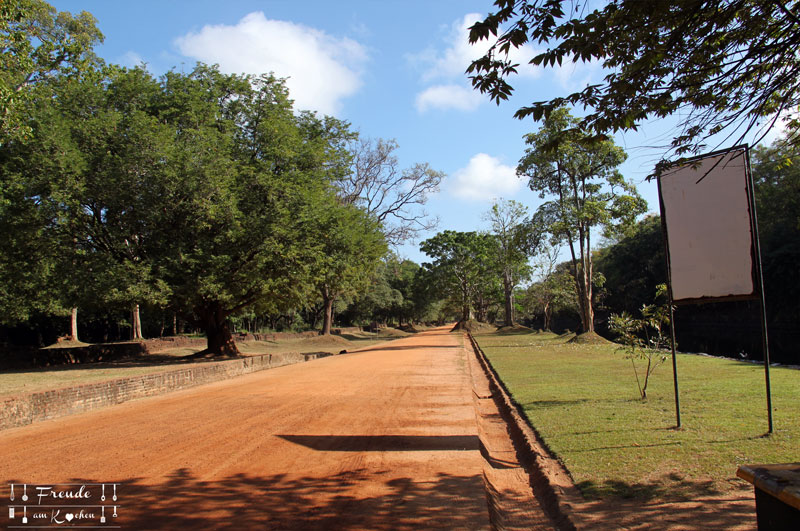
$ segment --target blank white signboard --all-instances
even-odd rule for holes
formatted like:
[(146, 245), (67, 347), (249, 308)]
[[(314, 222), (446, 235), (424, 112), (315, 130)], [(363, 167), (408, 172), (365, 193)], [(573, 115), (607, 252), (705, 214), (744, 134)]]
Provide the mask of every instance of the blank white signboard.
[(748, 180), (745, 152), (741, 149), (694, 161), (664, 173), (659, 179), (664, 220), (666, 225), (673, 301), (754, 295), (752, 241), (749, 203), (747, 190)]

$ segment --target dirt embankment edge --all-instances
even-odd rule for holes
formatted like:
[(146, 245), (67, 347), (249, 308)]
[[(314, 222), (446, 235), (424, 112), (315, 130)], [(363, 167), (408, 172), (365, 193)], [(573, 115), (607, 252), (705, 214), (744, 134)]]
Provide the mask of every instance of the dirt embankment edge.
[(534, 494), (541, 505), (560, 529), (570, 531), (583, 528), (583, 521), (574, 508), (581, 505), (584, 500), (565, 467), (553, 456), (515, 403), (486, 356), (471, 334), (467, 335), (482, 366), (488, 377), (491, 391), (499, 396), (498, 405), (501, 415), (506, 421), (521, 463), (528, 472)]

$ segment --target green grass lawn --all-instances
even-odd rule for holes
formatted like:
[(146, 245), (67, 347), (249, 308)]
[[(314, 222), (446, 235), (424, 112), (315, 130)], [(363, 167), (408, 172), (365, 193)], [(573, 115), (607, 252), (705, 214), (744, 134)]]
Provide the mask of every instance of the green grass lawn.
[(640, 399), (631, 363), (615, 345), (579, 345), (566, 343), (569, 338), (543, 333), (511, 335), (488, 334), (475, 337), (511, 393), (552, 452), (562, 461), (587, 498), (614, 496), (677, 499), (751, 487), (735, 477), (737, 466), (746, 463), (779, 463), (800, 461), (800, 370), (772, 367), (771, 372), (775, 433), (767, 438), (767, 417), (763, 365), (679, 353), (678, 368), (683, 429), (676, 430), (671, 363), (669, 359), (652, 376), (646, 401)]

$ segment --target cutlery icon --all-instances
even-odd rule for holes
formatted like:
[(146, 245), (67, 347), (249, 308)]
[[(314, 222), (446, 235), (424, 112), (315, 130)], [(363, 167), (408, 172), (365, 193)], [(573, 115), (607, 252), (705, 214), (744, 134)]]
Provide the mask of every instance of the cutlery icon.
[(116, 488), (116, 484), (114, 484), (113, 487), (113, 495), (112, 499), (113, 501), (117, 501)]
[(14, 485), (12, 482), (11, 486), (10, 499), (12, 501), (14, 501), (15, 497), (14, 494)]
[(21, 499), (24, 501), (26, 501), (28, 500), (27, 491), (27, 486), (28, 485), (24, 484), (24, 491), (23, 495)]
[(105, 493), (104, 495), (105, 484), (102, 484), (102, 488), (101, 501), (105, 501)]

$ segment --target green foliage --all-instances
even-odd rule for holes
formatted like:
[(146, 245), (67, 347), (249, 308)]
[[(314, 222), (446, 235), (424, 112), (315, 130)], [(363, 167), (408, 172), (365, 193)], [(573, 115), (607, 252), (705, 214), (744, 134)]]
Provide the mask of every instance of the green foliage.
[(31, 88), (59, 76), (76, 75), (88, 67), (95, 59), (92, 50), (93, 46), (103, 40), (103, 36), (96, 26), (97, 20), (85, 10), (75, 17), (67, 12), (59, 12), (42, 0), (5, 0), (0, 6), (0, 145), (12, 138), (25, 138), (30, 131), (25, 122), (24, 107), (32, 99)]
[(753, 174), (762, 258), (767, 309), (772, 322), (795, 329), (794, 325), (800, 317), (800, 284), (789, 279), (795, 278), (800, 257), (800, 157), (781, 140), (772, 146), (755, 148), (753, 155)]
[[(39, 228), (58, 251), (54, 259), (66, 293), (60, 298), (66, 308), (90, 297), (111, 304), (167, 304), (208, 331), (210, 349), (219, 352), (221, 344), (212, 344), (212, 336), (225, 343), (227, 318), (247, 309), (263, 312), (300, 307), (315, 284), (343, 258), (340, 246), (348, 239), (363, 245), (361, 255), (378, 252), (365, 235), (381, 240), (374, 221), (358, 210), (338, 205), (332, 183), (349, 164), (343, 144), (352, 136), (346, 123), (305, 113), (295, 116), (283, 81), (270, 76), (251, 77), (221, 74), (215, 67), (200, 65), (188, 74), (169, 72), (159, 81), (143, 70), (112, 67), (84, 72), (80, 77), (58, 78), (47, 84), (49, 97), (37, 97), (29, 115), (32, 142), (13, 141), (1, 146), (0, 159), (5, 175), (13, 175), (16, 196), (39, 217)], [(339, 283), (353, 282), (347, 274)]]
[[(656, 173), (670, 164), (670, 159), (705, 151), (708, 138), (730, 126), (726, 133), (741, 142), (749, 131), (770, 126), (782, 110), (797, 111), (800, 101), (800, 59), (795, 51), (800, 47), (800, 3), (724, 0), (701, 2), (695, 0), (635, 2), (616, 0), (595, 6), (590, 1), (573, 3), (562, 0), (496, 0), (497, 10), (470, 28), (470, 43), (500, 35), (489, 51), (469, 66), (473, 86), (499, 102), (508, 98), (514, 89), (505, 79), (519, 67), (509, 57), (509, 51), (529, 43), (544, 50), (529, 60), (531, 65), (553, 67), (572, 62), (597, 62), (607, 71), (604, 80), (567, 95), (532, 103), (517, 110), (517, 118), (547, 119), (563, 105), (580, 106), (590, 110), (580, 122), (580, 128), (599, 139), (619, 130), (635, 130), (646, 120), (680, 113), (678, 126), (665, 157), (656, 165)], [(800, 124), (797, 114), (785, 116), (791, 144), (798, 145)]]
[(506, 326), (511, 326), (514, 321), (514, 289), (522, 282), (529, 279), (532, 273), (532, 269), (528, 264), (528, 259), (536, 250), (542, 240), (542, 231), (527, 217), (528, 211), (527, 207), (513, 200), (496, 202), (484, 217), (490, 222), (497, 244), (497, 255), (495, 260), (502, 281), (505, 304), (505, 317), (504, 322)]
[(379, 223), (365, 212), (351, 205), (340, 205), (333, 197), (329, 205), (320, 205), (315, 214), (316, 219), (304, 227), (316, 244), (315, 261), (311, 267), (311, 275), (325, 305), (323, 333), (329, 334), (332, 322), (332, 305), (339, 297), (352, 295), (367, 288), (378, 265), (380, 260), (388, 251)]
[(594, 314), (592, 306), (592, 281), (594, 277), (592, 258), (592, 229), (599, 226), (607, 237), (625, 233), (638, 215), (646, 211), (646, 203), (637, 192), (633, 183), (626, 181), (616, 169), (626, 158), (624, 151), (609, 140), (598, 140), (580, 129), (578, 120), (571, 116), (566, 108), (560, 108), (550, 114), (539, 131), (526, 135), (527, 149), (517, 168), (518, 175), (528, 177), (530, 189), (539, 193), (540, 197), (550, 199), (538, 208), (533, 222), (551, 234), (554, 242), (565, 242), (570, 250), (583, 332), (594, 331)]
[[(669, 308), (667, 304), (641, 306), (641, 319), (636, 319), (626, 312), (619, 314), (612, 314), (609, 319), (609, 328), (618, 338), (623, 346), (618, 349), (626, 352), (626, 358), (631, 360), (641, 398), (646, 399), (649, 380), (656, 368), (667, 359), (668, 355), (664, 349), (669, 346), (669, 333), (666, 329), (669, 325)], [(666, 295), (666, 284), (658, 285), (656, 298), (664, 299)], [(641, 379), (637, 361), (644, 363)]]
[(421, 243), (420, 250), (433, 259), (432, 263), (423, 265), (429, 273), (431, 278), (443, 296), (452, 298), (458, 301), (461, 312), (460, 318), (465, 321), (473, 318), (473, 309), (485, 313), (492, 296), (493, 288), (498, 287), (493, 260), (495, 255), (496, 242), (494, 237), (488, 234), (475, 232), (458, 232), (447, 230), (439, 233)]
[(612, 311), (619, 313), (625, 311), (631, 314), (650, 301), (658, 285), (666, 282), (663, 234), (660, 216), (647, 216), (636, 224), (629, 234), (610, 245), (599, 250), (595, 257), (595, 268), (606, 276), (606, 292), (602, 303)]
[(578, 309), (574, 277), (566, 268), (562, 267), (549, 272), (540, 280), (529, 285), (524, 293), (523, 307), (526, 314), (532, 319), (542, 316), (542, 328), (548, 331), (552, 329), (552, 316), (560, 311), (567, 310), (577, 312)]

